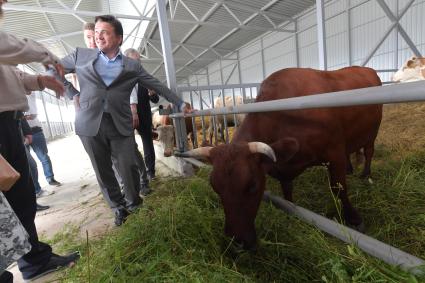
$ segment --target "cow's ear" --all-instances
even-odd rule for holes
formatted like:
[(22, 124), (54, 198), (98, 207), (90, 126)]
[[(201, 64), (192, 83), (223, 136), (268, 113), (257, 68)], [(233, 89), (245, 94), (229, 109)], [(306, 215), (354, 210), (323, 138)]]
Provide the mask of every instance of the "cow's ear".
[(299, 147), (299, 142), (294, 138), (283, 138), (271, 144), (270, 145), (274, 151), (279, 162), (286, 162), (292, 158), (299, 150), (300, 146)]

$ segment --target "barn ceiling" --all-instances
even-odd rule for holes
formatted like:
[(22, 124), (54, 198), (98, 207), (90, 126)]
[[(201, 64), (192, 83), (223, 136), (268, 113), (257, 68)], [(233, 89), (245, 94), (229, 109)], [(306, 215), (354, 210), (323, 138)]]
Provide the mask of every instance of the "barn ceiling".
[[(168, 0), (167, 9), (177, 80), (181, 81), (200, 69), (263, 34), (270, 31), (289, 33), (294, 32), (294, 20), (297, 15), (316, 4), (314, 0)], [(77, 47), (84, 47), (82, 29), (83, 23), (93, 21), (96, 15), (107, 14), (112, 14), (118, 17), (124, 25), (124, 39), (123, 50), (132, 47), (140, 50), (143, 56), (143, 65), (152, 74), (160, 79), (165, 81), (165, 74), (163, 62), (160, 36), (155, 11), (156, 0), (11, 0), (3, 6), (6, 11), (5, 19), (2, 29), (19, 37), (27, 37), (39, 41), (61, 58), (73, 51)]]

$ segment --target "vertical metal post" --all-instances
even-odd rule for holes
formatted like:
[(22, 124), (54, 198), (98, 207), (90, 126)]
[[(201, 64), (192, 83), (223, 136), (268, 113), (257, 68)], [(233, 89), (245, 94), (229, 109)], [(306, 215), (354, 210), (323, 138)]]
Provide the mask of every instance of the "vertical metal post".
[(60, 99), (57, 99), (57, 103), (58, 107), (61, 120), (62, 130), (63, 130), (63, 134), (66, 134), (66, 131), (64, 123), (61, 109), (60, 102), (61, 102)]
[(263, 38), (260, 39), (261, 56), (262, 72), (262, 79), (264, 80), (266, 76), (265, 63), (264, 49), (264, 45)]
[(318, 44), (319, 62), (319, 69), (323, 70), (327, 70), (327, 65), (326, 46), (326, 42), (325, 21), (325, 15), (324, 0), (316, 0), (316, 5), (317, 27)]
[(351, 5), (351, 1), (349, 0), (347, 0), (346, 12), (347, 14), (347, 31), (348, 49), (348, 65), (351, 66), (353, 65), (352, 43), (351, 22), (351, 8), (350, 10)]
[(53, 138), (53, 134), (50, 123), (49, 118), (47, 112), (45, 99), (42, 91), (40, 91), (39, 94), (41, 98), (43, 105), (43, 109), (45, 113), (47, 124), (49, 132), (50, 139), (51, 138)]
[[(224, 130), (222, 127), (222, 132), (221, 134), (226, 144), (229, 140), (229, 137), (227, 125), (227, 116), (225, 115), (223, 115), (223, 122)], [(219, 66), (220, 64), (220, 71), (221, 85), (225, 84), (224, 83), (223, 74), (222, 60), (220, 58)], [(224, 88), (221, 89), (222, 99), (222, 107), (225, 107), (225, 92)], [(226, 133), (226, 137), (224, 139), (224, 133), (223, 131), (227, 132)]]
[[(156, 5), (156, 10), (158, 19), (158, 23), (160, 34), (162, 46), (162, 50), (164, 59), (164, 63), (168, 86), (172, 91), (177, 92), (177, 86), (175, 69), (174, 60), (173, 58), (171, 41), (167, 17), (165, 0), (157, 0)], [(184, 118), (174, 119), (174, 123), (176, 138), (176, 144), (179, 151), (186, 151), (188, 148), (187, 135)], [(177, 112), (181, 111), (177, 108), (181, 105), (174, 105), (174, 111)]]
[[(239, 84), (242, 84), (242, 77), (240, 61), (240, 56), (239, 49), (236, 54), (237, 54), (238, 73), (239, 77)], [(246, 95), (245, 88), (242, 88), (242, 92), (243, 102), (244, 104), (246, 100)]]
[[(197, 136), (196, 118), (197, 117), (192, 117), (192, 125), (193, 129), (192, 130), (194, 141), (192, 141), (194, 146), (194, 148), (196, 148), (198, 147)], [(190, 102), (193, 107), (194, 107), (193, 94), (191, 90), (190, 92)]]
[(299, 69), (300, 65), (300, 60), (299, 47), (299, 43), (298, 26), (298, 21), (296, 18), (294, 23), (295, 27), (295, 39), (294, 37), (295, 43), (296, 61), (296, 65)]
[[(394, 28), (395, 30), (394, 49), (394, 69), (398, 69), (398, 41), (399, 31), (399, 27), (398, 25)], [(399, 16), (399, 0), (397, 0), (395, 6), (396, 12), (395, 10), (395, 15), (398, 20)]]

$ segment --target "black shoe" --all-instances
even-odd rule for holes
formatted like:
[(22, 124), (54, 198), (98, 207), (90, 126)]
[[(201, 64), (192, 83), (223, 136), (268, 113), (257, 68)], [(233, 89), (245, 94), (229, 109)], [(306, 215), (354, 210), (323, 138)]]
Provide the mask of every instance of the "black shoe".
[(152, 191), (147, 184), (143, 184), (142, 186), (141, 184), (141, 188), (140, 193), (142, 196), (146, 196), (150, 194)]
[(50, 206), (47, 206), (41, 205), (37, 203), (36, 211), (41, 211), (46, 210), (50, 208)]
[(120, 226), (126, 221), (129, 214), (130, 213), (126, 210), (124, 209), (120, 209), (115, 212), (115, 218), (114, 222), (116, 226)]
[(69, 267), (73, 265), (80, 257), (79, 252), (75, 252), (65, 256), (60, 256), (56, 254), (53, 253), (49, 261), (41, 268), (34, 274), (26, 278), (24, 277), (25, 280), (34, 280), (39, 278), (49, 273), (56, 271), (61, 268), (64, 267)]
[(4, 272), (0, 274), (0, 282), (3, 283), (13, 283), (13, 274), (10, 272), (5, 270)]
[(58, 186), (62, 185), (62, 184), (53, 178), (48, 181), (49, 185), (56, 186)]

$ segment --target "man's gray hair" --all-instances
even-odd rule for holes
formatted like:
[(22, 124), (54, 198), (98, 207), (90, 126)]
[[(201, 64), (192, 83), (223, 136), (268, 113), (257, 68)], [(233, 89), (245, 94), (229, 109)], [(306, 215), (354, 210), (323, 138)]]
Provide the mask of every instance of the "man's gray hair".
[(129, 48), (125, 50), (124, 53), (125, 56), (129, 56), (131, 54), (136, 54), (140, 56), (140, 55), (139, 51), (133, 48)]

